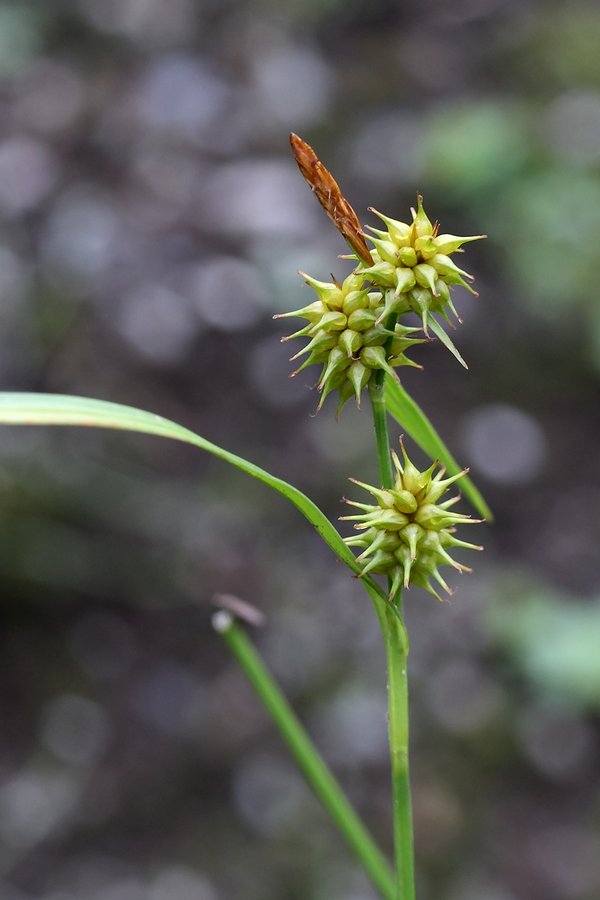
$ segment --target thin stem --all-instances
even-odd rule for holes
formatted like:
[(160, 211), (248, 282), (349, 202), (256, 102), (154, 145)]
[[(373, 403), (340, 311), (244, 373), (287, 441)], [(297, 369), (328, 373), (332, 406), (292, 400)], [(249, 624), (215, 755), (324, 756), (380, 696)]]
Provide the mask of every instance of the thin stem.
[(270, 715), (313, 791), (326, 809), (375, 886), (385, 900), (396, 900), (394, 877), (387, 861), (376, 845), (347, 799), (338, 783), (316, 749), (285, 698), (242, 628), (237, 625), (230, 613), (220, 610), (213, 618), (214, 627), (224, 640)]
[(407, 669), (408, 643), (404, 625), (392, 607), (388, 606), (384, 613), (383, 634), (386, 650), (388, 673), (388, 720), (392, 784), (394, 834), (394, 851), (396, 867), (396, 900), (415, 900), (413, 829), (409, 769), (409, 722)]
[[(387, 419), (387, 409), (385, 399), (385, 372), (380, 368), (371, 379), (368, 388), (371, 402), (379, 467), (382, 487), (388, 488), (393, 487), (394, 477), (391, 459)], [(384, 324), (388, 331), (393, 332), (395, 327), (397, 317), (396, 313), (391, 313)], [(385, 344), (386, 356), (390, 348), (393, 337), (389, 336)]]
[(382, 487), (388, 488), (393, 486), (394, 480), (390, 451), (387, 418), (387, 411), (385, 401), (385, 384), (384, 379), (385, 373), (379, 370), (369, 384), (369, 393), (371, 402), (381, 482)]
[[(396, 882), (395, 900), (415, 900), (413, 830), (409, 772), (409, 722), (407, 661), (409, 645), (402, 614), (402, 595), (400, 591), (386, 607), (376, 607), (386, 650), (388, 678), (388, 720), (391, 766)], [(384, 372), (377, 372), (369, 388), (377, 447), (381, 483), (383, 487), (393, 487), (394, 479), (391, 459), (384, 392)]]

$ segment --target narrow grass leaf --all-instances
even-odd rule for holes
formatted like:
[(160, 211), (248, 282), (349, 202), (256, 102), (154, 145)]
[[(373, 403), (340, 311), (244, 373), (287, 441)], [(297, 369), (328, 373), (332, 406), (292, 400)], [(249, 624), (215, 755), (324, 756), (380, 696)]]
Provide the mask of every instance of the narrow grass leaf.
[[(156, 414), (115, 403), (87, 398), (72, 396), (15, 392), (0, 392), (0, 423), (18, 425), (45, 425), (74, 426), (121, 430), (159, 436), (183, 442), (199, 448), (225, 461), (267, 485), (292, 502), (312, 525), (337, 556), (357, 574), (360, 570), (360, 566), (334, 526), (314, 503), (298, 489), (245, 459), (214, 444), (188, 429)], [(383, 590), (372, 579), (364, 578), (361, 581), (375, 603), (387, 602)]]
[[(386, 406), (390, 414), (431, 459), (437, 459), (444, 464), (450, 476), (463, 468), (458, 464), (425, 414), (400, 384), (386, 376), (385, 391)], [(458, 486), (480, 515), (489, 521), (493, 521), (493, 514), (480, 492), (468, 476), (463, 476)]]

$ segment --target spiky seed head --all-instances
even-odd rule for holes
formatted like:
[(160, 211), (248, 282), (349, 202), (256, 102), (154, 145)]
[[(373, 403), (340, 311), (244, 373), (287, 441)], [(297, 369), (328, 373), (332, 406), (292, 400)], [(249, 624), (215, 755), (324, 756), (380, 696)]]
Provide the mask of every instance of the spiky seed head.
[[(278, 317), (298, 316), (307, 320), (309, 324), (282, 339), (306, 338), (308, 343), (291, 358), (307, 357), (296, 370), (296, 374), (314, 363), (320, 363), (322, 367), (317, 386), (321, 394), (319, 410), (328, 395), (335, 389), (339, 390), (338, 416), (347, 401), (353, 397), (360, 405), (360, 396), (376, 370), (383, 370), (396, 379), (395, 367), (417, 365), (406, 356), (406, 351), (421, 341), (411, 335), (415, 330), (399, 324), (390, 331), (380, 320), (386, 318), (388, 312), (410, 310), (406, 293), (397, 299), (392, 291), (372, 291), (366, 283), (365, 271), (355, 271), (341, 283), (319, 281), (304, 273), (300, 273), (308, 285), (316, 292), (318, 299), (293, 313), (282, 314)], [(406, 286), (415, 284), (415, 278), (410, 269), (406, 269)]]
[[(424, 209), (421, 195), (417, 195), (417, 208), (411, 210), (413, 221), (409, 224), (391, 218), (372, 209), (385, 225), (386, 230), (368, 228), (372, 235), (366, 235), (367, 239), (373, 246), (371, 252), (372, 264), (365, 263), (357, 253), (358, 269), (372, 284), (385, 289), (393, 288), (394, 298), (402, 297), (404, 302), (389, 306), (389, 312), (396, 312), (400, 315), (411, 310), (419, 316), (427, 333), (433, 314), (438, 314), (450, 323), (449, 312), (460, 322), (450, 295), (451, 287), (458, 284), (475, 294), (470, 284), (474, 279), (469, 273), (458, 267), (451, 257), (453, 253), (462, 252), (462, 245), (486, 237), (481, 235), (463, 237), (450, 234), (439, 234), (437, 224), (432, 224)], [(450, 339), (443, 342), (452, 350)]]
[[(450, 259), (453, 253), (462, 253), (463, 244), (486, 237), (481, 235), (463, 237), (446, 233), (440, 235), (438, 222), (432, 223), (424, 210), (422, 195), (417, 195), (416, 209), (411, 208), (412, 222), (406, 223), (371, 209), (386, 228), (367, 226), (368, 236), (357, 215), (333, 177), (308, 144), (295, 134), (290, 134), (290, 143), (299, 168), (320, 203), (354, 252), (341, 258), (358, 262), (354, 272), (340, 284), (333, 275), (331, 282), (320, 281), (300, 272), (319, 297), (316, 301), (294, 312), (280, 314), (277, 318), (300, 316), (308, 320), (308, 325), (281, 340), (308, 337), (313, 339), (294, 359), (305, 354), (307, 358), (294, 374), (318, 361), (324, 365), (318, 385), (321, 392), (320, 408), (325, 397), (336, 387), (341, 391), (338, 412), (352, 395), (360, 401), (360, 391), (366, 387), (376, 369), (392, 374), (395, 368), (405, 365), (421, 367), (406, 356), (405, 351), (420, 341), (416, 339), (392, 343), (388, 329), (392, 329), (399, 318), (410, 312), (417, 313), (427, 338), (432, 334), (440, 340), (466, 368), (466, 364), (436, 315), (440, 316), (450, 325), (450, 312), (461, 322), (452, 301), (451, 288), (460, 284), (476, 295), (470, 284), (472, 276)], [(360, 361), (361, 369), (346, 368), (354, 373), (350, 380), (336, 358), (323, 360), (323, 333), (335, 343), (327, 345), (326, 351), (343, 350), (350, 363)], [(370, 347), (384, 348), (384, 352), (365, 352)]]
[(370, 494), (376, 502), (366, 503), (346, 500), (350, 505), (359, 509), (359, 513), (341, 518), (355, 523), (354, 528), (361, 532), (360, 540), (355, 536), (344, 539), (348, 546), (358, 546), (362, 548), (358, 561), (365, 564), (360, 574), (385, 574), (392, 581), (391, 598), (401, 585), (408, 587), (414, 583), (440, 598), (434, 582), (447, 592), (452, 593), (438, 569), (444, 564), (462, 572), (472, 571), (453, 559), (449, 551), (454, 547), (481, 550), (480, 546), (462, 541), (453, 536), (457, 525), (477, 522), (468, 516), (447, 511), (454, 499), (439, 502), (452, 485), (466, 474), (466, 470), (444, 479), (444, 469), (436, 462), (422, 472), (412, 463), (401, 440), (401, 458), (393, 452), (393, 460), (396, 476), (394, 486), (389, 489), (380, 488), (350, 479)]

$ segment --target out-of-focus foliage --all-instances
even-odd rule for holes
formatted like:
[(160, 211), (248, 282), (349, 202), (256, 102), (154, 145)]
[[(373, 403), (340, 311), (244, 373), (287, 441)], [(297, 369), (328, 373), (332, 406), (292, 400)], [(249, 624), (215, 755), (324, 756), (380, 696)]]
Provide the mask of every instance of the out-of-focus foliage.
[[(296, 130), (316, 148), (366, 225), (369, 205), (400, 219), (421, 190), (429, 213), (456, 234), (488, 233), (468, 255), (481, 297), (456, 299), (464, 322), (452, 337), (470, 367), (468, 374), (438, 345), (420, 347), (424, 371), (403, 373), (403, 386), (422, 405), (460, 465), (467, 465), (495, 513), (473, 576), (453, 580), (456, 595), (443, 607), (413, 588), (406, 599), (411, 636), (413, 774), (421, 900), (597, 900), (599, 742), (593, 638), (598, 628), (600, 501), (597, 416), (600, 334), (595, 265), (600, 186), (600, 11), (594, 1), (565, 4), (533, 0), (378, 3), (157, 0), (0, 1), (0, 388), (86, 395), (147, 408), (181, 423), (297, 485), (333, 518), (341, 514), (347, 474), (371, 484), (377, 479), (370, 417), (347, 406), (339, 424), (327, 408), (315, 418), (309, 378), (289, 380), (288, 354), (271, 314), (304, 306), (310, 296), (296, 269), (326, 280), (343, 243), (302, 181), (288, 152), (287, 131)], [(179, 445), (121, 434), (7, 429), (0, 431), (0, 588), (3, 608), (0, 779), (0, 890), (3, 900), (318, 900), (366, 900), (373, 896), (291, 765), (249, 690), (209, 631), (210, 599), (214, 591), (236, 592), (266, 612), (269, 626), (257, 637), (267, 660), (376, 835), (389, 850), (390, 820), (382, 652), (369, 600), (294, 511), (244, 476)], [(350, 269), (340, 260), (332, 273), (341, 280)]]
[(580, 88), (560, 94), (531, 122), (531, 101), (463, 103), (432, 116), (425, 142), (426, 173), (456, 202), (473, 204), (485, 219), (490, 236), (504, 258), (504, 276), (538, 317), (551, 319), (559, 326), (569, 327), (576, 316), (584, 333), (583, 350), (596, 366), (600, 364), (598, 303), (590, 287), (594, 282), (597, 252), (595, 236), (600, 226), (600, 94)]
[(489, 617), (493, 633), (514, 659), (525, 677), (544, 695), (562, 703), (583, 709), (596, 709), (600, 703), (600, 657), (598, 653), (600, 638), (600, 603), (596, 600), (593, 605), (555, 595), (550, 589), (527, 588), (508, 589), (502, 598), (489, 607)]

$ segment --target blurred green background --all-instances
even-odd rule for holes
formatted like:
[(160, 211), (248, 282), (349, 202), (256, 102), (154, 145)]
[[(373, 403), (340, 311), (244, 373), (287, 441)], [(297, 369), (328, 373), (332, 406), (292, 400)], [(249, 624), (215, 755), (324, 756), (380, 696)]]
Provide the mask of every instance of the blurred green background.
[[(21, 0), (0, 3), (0, 214), (0, 388), (81, 394), (137, 405), (177, 420), (299, 486), (334, 519), (350, 475), (372, 482), (377, 478), (368, 409), (333, 420), (334, 400), (316, 418), (312, 370), (290, 382), (283, 327), (271, 314), (303, 305), (311, 296), (296, 273), (347, 275), (343, 242), (312, 198), (288, 151), (287, 133), (294, 129), (313, 145), (366, 223), (370, 205), (403, 220), (420, 189), (429, 212), (449, 233), (488, 233), (489, 241), (467, 247), (465, 267), (476, 275), (480, 299), (455, 293), (464, 324), (455, 337), (471, 368), (467, 374), (438, 343), (422, 348), (423, 373), (410, 369), (403, 378), (496, 510), (496, 523), (478, 530), (487, 552), (470, 560), (476, 573), (452, 580), (456, 595), (443, 607), (415, 588), (406, 599), (411, 636), (413, 774), (420, 900), (596, 900), (600, 894), (600, 476), (598, 470), (600, 335), (597, 264), (600, 221), (600, 11), (596, 3), (531, 0), (424, 2), (180, 0)], [(269, 722), (210, 628), (211, 596), (217, 591), (239, 594), (269, 617), (257, 641), (309, 729), (379, 840), (391, 848), (383, 651), (368, 598), (292, 507), (223, 463), (159, 439), (111, 433), (1, 428), (0, 435), (0, 552), (1, 630), (0, 873), (2, 900), (369, 900), (375, 895), (289, 761)]]

